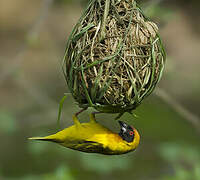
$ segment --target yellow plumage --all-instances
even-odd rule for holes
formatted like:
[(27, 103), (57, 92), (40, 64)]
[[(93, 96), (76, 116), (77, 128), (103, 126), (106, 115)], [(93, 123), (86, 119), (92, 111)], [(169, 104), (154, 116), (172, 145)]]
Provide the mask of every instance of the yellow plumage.
[(122, 154), (127, 153), (136, 149), (139, 144), (140, 138), (139, 134), (136, 129), (132, 130), (134, 131), (134, 138), (132, 142), (128, 142), (122, 139), (122, 138), (119, 134), (112, 132), (112, 131), (96, 122), (95, 119), (94, 114), (90, 114), (90, 122), (86, 123), (80, 123), (76, 116), (73, 117), (74, 125), (71, 126), (63, 130), (58, 132), (55, 134), (44, 137), (36, 137), (30, 138), (28, 139), (39, 140), (50, 141), (55, 142), (65, 147), (80, 151), (91, 153), (96, 153), (112, 155)]

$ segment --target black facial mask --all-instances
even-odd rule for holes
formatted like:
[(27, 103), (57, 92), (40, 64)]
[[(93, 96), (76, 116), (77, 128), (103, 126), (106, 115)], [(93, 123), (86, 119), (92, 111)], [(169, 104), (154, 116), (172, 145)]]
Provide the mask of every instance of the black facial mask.
[(134, 129), (129, 125), (124, 122), (120, 121), (118, 121), (121, 127), (119, 134), (120, 137), (124, 140), (130, 143), (131, 142), (133, 142), (134, 138)]

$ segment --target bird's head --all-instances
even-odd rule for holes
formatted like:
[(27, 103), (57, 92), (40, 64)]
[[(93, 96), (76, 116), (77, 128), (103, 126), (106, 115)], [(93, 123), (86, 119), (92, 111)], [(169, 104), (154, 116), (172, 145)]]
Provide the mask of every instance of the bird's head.
[(129, 143), (133, 142), (135, 135), (135, 129), (131, 126), (124, 122), (120, 121), (118, 121), (121, 127), (119, 134), (120, 137), (124, 140)]

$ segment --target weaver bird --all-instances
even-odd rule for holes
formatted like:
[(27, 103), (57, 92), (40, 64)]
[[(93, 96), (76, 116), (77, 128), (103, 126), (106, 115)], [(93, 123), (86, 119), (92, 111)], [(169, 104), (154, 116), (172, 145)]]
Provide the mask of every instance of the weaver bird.
[(86, 123), (80, 123), (75, 114), (73, 117), (74, 125), (71, 126), (65, 129), (60, 131), (55, 134), (43, 137), (33, 137), (28, 139), (36, 140), (49, 141), (57, 143), (65, 147), (76, 150), (89, 153), (97, 153), (109, 155), (118, 155), (127, 153), (136, 149), (139, 144), (140, 136), (137, 130), (124, 122), (118, 121), (121, 127), (119, 134), (112, 132), (112, 131), (96, 122), (93, 112), (90, 116), (90, 122)]

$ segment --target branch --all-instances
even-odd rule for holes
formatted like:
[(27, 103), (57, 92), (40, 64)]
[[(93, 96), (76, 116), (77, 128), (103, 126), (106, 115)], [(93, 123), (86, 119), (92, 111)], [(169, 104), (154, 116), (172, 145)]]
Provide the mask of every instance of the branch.
[(200, 132), (200, 118), (192, 112), (191, 112), (180, 104), (180, 103), (175, 100), (174, 99), (173, 97), (164, 90), (160, 88), (156, 88), (155, 93), (155, 94), (171, 107), (181, 116), (190, 123), (191, 123), (194, 128), (198, 131), (199, 134)]

